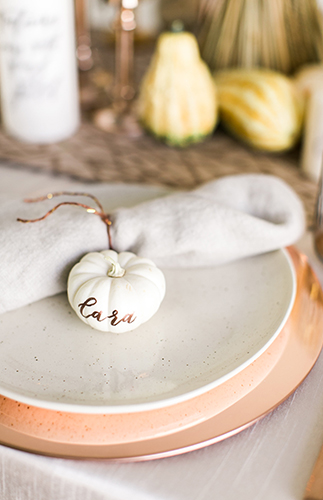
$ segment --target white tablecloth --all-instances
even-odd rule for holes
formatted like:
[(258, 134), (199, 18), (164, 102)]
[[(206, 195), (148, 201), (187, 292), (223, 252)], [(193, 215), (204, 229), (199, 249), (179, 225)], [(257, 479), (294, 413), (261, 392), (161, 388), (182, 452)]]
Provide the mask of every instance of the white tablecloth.
[[(31, 454), (0, 446), (0, 500), (192, 500), (294, 500), (301, 499), (309, 476), (323, 441), (323, 392), (322, 388), (323, 366), (322, 354), (312, 371), (303, 383), (289, 399), (269, 415), (250, 428), (231, 438), (198, 451), (175, 457), (140, 463), (115, 463), (103, 460), (98, 461), (90, 460), (81, 461), (50, 458)], [(2, 166), (0, 170), (0, 192), (22, 195), (47, 191), (49, 185), (51, 190), (66, 188), (71, 181), (63, 177), (51, 177), (22, 169)], [(315, 257), (312, 246), (311, 234), (307, 234), (299, 243), (298, 247), (307, 255), (323, 284), (323, 266)]]

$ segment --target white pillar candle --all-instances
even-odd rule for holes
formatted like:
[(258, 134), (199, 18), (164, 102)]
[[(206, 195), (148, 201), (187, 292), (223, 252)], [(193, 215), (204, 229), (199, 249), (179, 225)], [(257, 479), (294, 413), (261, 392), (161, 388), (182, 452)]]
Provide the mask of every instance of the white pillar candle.
[(80, 121), (75, 44), (74, 0), (0, 0), (0, 73), (2, 124), (6, 132), (23, 141), (34, 143), (50, 143), (66, 139), (76, 131)]
[(301, 168), (305, 175), (315, 182), (319, 180), (321, 173), (323, 149), (323, 64), (310, 64), (302, 68), (296, 76), (296, 83), (305, 96), (306, 102), (306, 106), (303, 141), (301, 159)]
[(323, 150), (323, 80), (321, 89), (314, 90), (308, 97), (307, 103), (307, 107), (305, 115), (304, 135), (301, 158), (301, 168), (308, 178), (316, 182), (318, 182), (321, 175)]

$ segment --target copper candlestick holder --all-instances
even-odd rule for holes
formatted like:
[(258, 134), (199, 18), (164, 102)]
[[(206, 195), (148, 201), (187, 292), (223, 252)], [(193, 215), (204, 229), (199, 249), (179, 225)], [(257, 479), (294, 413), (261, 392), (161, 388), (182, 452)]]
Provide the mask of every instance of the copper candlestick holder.
[(113, 102), (111, 107), (100, 109), (94, 115), (94, 124), (99, 128), (108, 132), (135, 137), (142, 135), (142, 130), (132, 109), (133, 99), (135, 95), (135, 90), (133, 78), (134, 58), (134, 31), (136, 27), (136, 23), (134, 10), (138, 5), (138, 0), (122, 0), (112, 3), (117, 3), (118, 7), (118, 12), (115, 25), (115, 82), (113, 92)]
[(76, 55), (78, 63), (78, 66), (81, 71), (87, 71), (93, 67), (93, 57), (91, 43), (91, 37), (89, 23), (87, 4), (86, 0), (75, 0), (75, 7), (76, 41)]
[(93, 68), (94, 62), (89, 18), (87, 0), (74, 0), (75, 14), (76, 48), (76, 55), (79, 72), (79, 79), (80, 103), (83, 111), (93, 108), (98, 100), (100, 91), (97, 86), (92, 80), (90, 70)]

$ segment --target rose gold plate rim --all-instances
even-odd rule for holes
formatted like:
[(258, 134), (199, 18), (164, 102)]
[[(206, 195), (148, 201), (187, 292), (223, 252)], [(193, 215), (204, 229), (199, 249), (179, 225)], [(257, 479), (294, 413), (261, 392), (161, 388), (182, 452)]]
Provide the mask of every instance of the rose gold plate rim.
[(102, 458), (121, 461), (142, 461), (173, 456), (195, 450), (215, 443), (231, 436), (245, 429), (263, 417), (283, 402), (301, 383), (311, 370), (322, 348), (323, 340), (323, 294), (318, 281), (306, 259), (294, 249), (290, 247), (289, 251), (292, 257), (297, 274), (297, 296), (291, 316), (286, 326), (289, 330), (289, 337), (285, 348), (280, 358), (269, 374), (258, 386), (227, 409), (191, 427), (169, 435), (127, 443), (107, 445), (89, 445), (50, 441), (23, 433), (5, 426), (0, 421), (0, 442), (5, 445), (22, 450), (51, 456), (71, 458)]

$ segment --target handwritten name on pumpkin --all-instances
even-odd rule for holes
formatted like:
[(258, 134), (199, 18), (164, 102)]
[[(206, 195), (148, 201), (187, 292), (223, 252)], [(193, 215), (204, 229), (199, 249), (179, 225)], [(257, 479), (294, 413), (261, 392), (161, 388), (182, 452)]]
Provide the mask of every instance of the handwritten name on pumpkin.
[(88, 307), (92, 307), (97, 303), (97, 299), (94, 297), (90, 297), (82, 303), (78, 304), (78, 306), (80, 309), (80, 314), (85, 318), (94, 317), (97, 321), (102, 322), (111, 319), (110, 323), (112, 326), (116, 326), (120, 323), (123, 322), (131, 324), (137, 319), (134, 317), (134, 313), (130, 314), (126, 314), (123, 318), (119, 319), (118, 316), (119, 313), (117, 309), (113, 310), (111, 315), (102, 318), (102, 311), (94, 311), (89, 314), (85, 314), (84, 308)]

